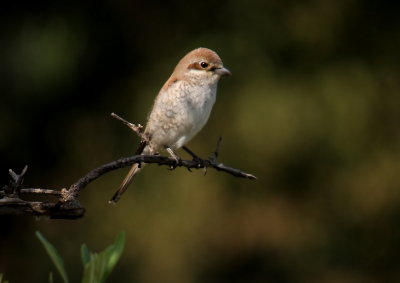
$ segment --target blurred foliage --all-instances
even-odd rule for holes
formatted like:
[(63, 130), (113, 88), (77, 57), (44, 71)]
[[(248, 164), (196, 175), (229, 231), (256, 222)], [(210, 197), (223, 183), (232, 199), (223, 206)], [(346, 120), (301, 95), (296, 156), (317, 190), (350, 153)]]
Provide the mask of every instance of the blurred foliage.
[[(36, 235), (37, 237), (41, 242), (49, 256), (53, 262), (62, 279), (64, 283), (69, 283), (69, 281), (67, 273), (65, 269), (63, 261), (61, 257), (55, 247), (38, 231), (36, 231)], [(52, 271), (50, 274), (49, 278), (52, 278), (48, 281), (53, 281)]]
[[(81, 253), (82, 263), (84, 267), (83, 277), (81, 283), (103, 283), (111, 273), (120, 257), (124, 248), (125, 238), (125, 233), (120, 233), (115, 242), (100, 253), (91, 253), (85, 243), (81, 247)], [(40, 232), (36, 231), (36, 235), (43, 245), (58, 271), (64, 283), (68, 283), (69, 281), (67, 273), (64, 266), (63, 261), (57, 250), (55, 248)], [(53, 279), (52, 272), (50, 272), (49, 281), (52, 283)]]
[(110, 275), (115, 266), (119, 259), (123, 251), (125, 242), (125, 233), (120, 233), (117, 238), (115, 242), (100, 253), (91, 253), (86, 245), (82, 245), (81, 250), (82, 262), (84, 266), (84, 272), (83, 276), (82, 283), (101, 283), (105, 282)]
[[(124, 229), (129, 239), (120, 263), (109, 279), (118, 282), (400, 282), (400, 158), (400, 51), (400, 32), (399, 3), (391, 0), (286, 1), (238, 0), (188, 2), (184, 1), (20, 1), (4, 4), (0, 10), (0, 129), (0, 150), (2, 185), (8, 182), (8, 168), (19, 170), (26, 164), (30, 165), (25, 183), (34, 187), (59, 188), (69, 185), (93, 167), (134, 152), (138, 140), (128, 129), (108, 116), (113, 111), (132, 121), (144, 124), (153, 99), (179, 59), (191, 49), (202, 46), (216, 50), (234, 76), (221, 80), (217, 101), (208, 124), (188, 146), (200, 156), (207, 156), (213, 149), (219, 135), (223, 136), (220, 161), (253, 173), (260, 179), (253, 182), (210, 171), (204, 178), (202, 172), (170, 171), (154, 166), (147, 167), (116, 207), (106, 203), (127, 172), (120, 170), (109, 174), (90, 185), (82, 194), (81, 201), (87, 209), (86, 217), (77, 221), (37, 221), (28, 217), (1, 217), (0, 270), (12, 282), (40, 282), (47, 273), (47, 262), (36, 260), (40, 247), (30, 236), (36, 229), (44, 232), (64, 256), (66, 265), (73, 265), (76, 245), (89, 241), (95, 246), (105, 245), (105, 239)], [(71, 282), (79, 282), (80, 270), (70, 273)], [(21, 272), (21, 266), (28, 266), (31, 272)]]
[(9, 283), (9, 281), (5, 280), (3, 282), (3, 274), (0, 273), (0, 283)]

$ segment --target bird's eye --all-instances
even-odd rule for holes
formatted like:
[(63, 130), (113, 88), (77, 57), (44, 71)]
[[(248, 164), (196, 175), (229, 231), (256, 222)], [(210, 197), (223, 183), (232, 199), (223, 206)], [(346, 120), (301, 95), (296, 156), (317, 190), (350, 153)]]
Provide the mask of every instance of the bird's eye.
[(206, 68), (210, 65), (209, 64), (203, 61), (201, 63), (200, 61), (200, 66), (205, 69)]

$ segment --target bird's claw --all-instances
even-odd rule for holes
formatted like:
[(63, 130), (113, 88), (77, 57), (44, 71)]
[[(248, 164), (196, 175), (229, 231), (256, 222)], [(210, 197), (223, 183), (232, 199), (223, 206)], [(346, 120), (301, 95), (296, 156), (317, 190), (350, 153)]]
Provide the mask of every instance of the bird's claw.
[(194, 157), (192, 160), (197, 163), (197, 166), (198, 168), (205, 167), (205, 163), (204, 160), (198, 157)]
[(171, 157), (175, 160), (175, 164), (171, 164), (169, 167), (169, 171), (170, 169), (171, 171), (175, 169), (182, 164), (182, 160), (179, 156), (175, 155)]

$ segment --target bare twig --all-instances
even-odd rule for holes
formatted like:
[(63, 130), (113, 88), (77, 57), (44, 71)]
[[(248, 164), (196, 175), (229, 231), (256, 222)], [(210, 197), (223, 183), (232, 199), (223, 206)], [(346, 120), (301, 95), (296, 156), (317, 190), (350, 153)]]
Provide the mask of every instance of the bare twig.
[(142, 132), (143, 126), (139, 124), (137, 125), (131, 123), (118, 115), (114, 113), (109, 114), (114, 118), (120, 121), (125, 125), (127, 126), (138, 135), (141, 139), (141, 140), (146, 142), (147, 143), (149, 142), (148, 137)]
[(194, 160), (199, 159), (200, 159), (196, 154), (187, 147), (185, 146), (183, 146), (182, 149), (184, 149), (190, 156), (191, 154), (191, 156)]
[[(193, 160), (180, 160), (177, 162), (174, 158), (158, 155), (145, 155), (137, 154), (133, 156), (118, 159), (95, 168), (71, 185), (68, 189), (64, 188), (59, 191), (39, 188), (23, 188), (23, 178), (27, 170), (27, 166), (22, 170), (21, 174), (17, 174), (10, 169), (9, 172), (12, 179), (8, 185), (4, 186), (0, 193), (0, 214), (30, 214), (40, 216), (47, 216), (51, 218), (58, 218), (75, 219), (83, 216), (85, 210), (80, 204), (78, 200), (80, 192), (91, 182), (105, 174), (111, 171), (129, 166), (135, 163), (155, 163), (159, 165), (165, 165), (171, 168), (182, 167), (189, 169), (213, 168), (218, 171), (222, 171), (237, 177), (252, 179), (258, 179), (253, 175), (217, 162), (217, 160), (221, 139), (219, 138), (216, 148), (212, 155), (207, 159), (202, 159), (186, 147), (182, 148), (192, 156)], [(29, 202), (21, 199), (20, 194), (47, 194), (59, 197), (58, 203), (46, 202)], [(148, 138), (141, 132), (142, 126), (137, 126), (112, 113), (111, 116), (121, 121), (139, 135), (142, 139), (139, 149), (144, 147), (148, 142)]]
[[(61, 192), (58, 190), (47, 189), (35, 188), (24, 188), (20, 190), (19, 194), (45, 194), (57, 196), (61, 196)], [(6, 194), (4, 191), (0, 191), (0, 196), (6, 196)]]
[(213, 153), (210, 157), (211, 160), (216, 160), (218, 158), (219, 150), (222, 140), (222, 137), (220, 136), (217, 141), (216, 147)]
[(5, 194), (12, 198), (18, 198), (18, 196), (23, 185), (24, 177), (27, 171), (28, 167), (27, 165), (26, 165), (20, 174), (15, 173), (12, 169), (9, 169), (9, 174), (11, 177), (11, 179), (8, 186), (4, 186), (3, 189)]
[(34, 202), (22, 201), (18, 202), (12, 201), (5, 202), (0, 200), (0, 215), (21, 215), (26, 214), (54, 219), (75, 219), (79, 218), (83, 216), (85, 212), (84, 208), (80, 206), (74, 206), (64, 205), (59, 203), (39, 202)]

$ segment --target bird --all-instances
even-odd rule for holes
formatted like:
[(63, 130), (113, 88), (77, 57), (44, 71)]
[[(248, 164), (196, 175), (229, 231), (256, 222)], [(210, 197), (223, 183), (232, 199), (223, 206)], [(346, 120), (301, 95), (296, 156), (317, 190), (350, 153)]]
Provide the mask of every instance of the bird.
[[(178, 162), (180, 159), (175, 151), (186, 144), (201, 130), (208, 120), (216, 98), (218, 83), (221, 77), (231, 75), (231, 72), (225, 68), (221, 59), (216, 52), (207, 48), (201, 47), (193, 50), (186, 54), (178, 63), (169, 78), (162, 87), (155, 99), (151, 110), (143, 133), (147, 140), (146, 146), (140, 146), (136, 153), (145, 155), (150, 154), (158, 154), (160, 150), (165, 150)], [(109, 202), (115, 204), (126, 190), (135, 177), (142, 169), (145, 165), (134, 163), (122, 183)]]

